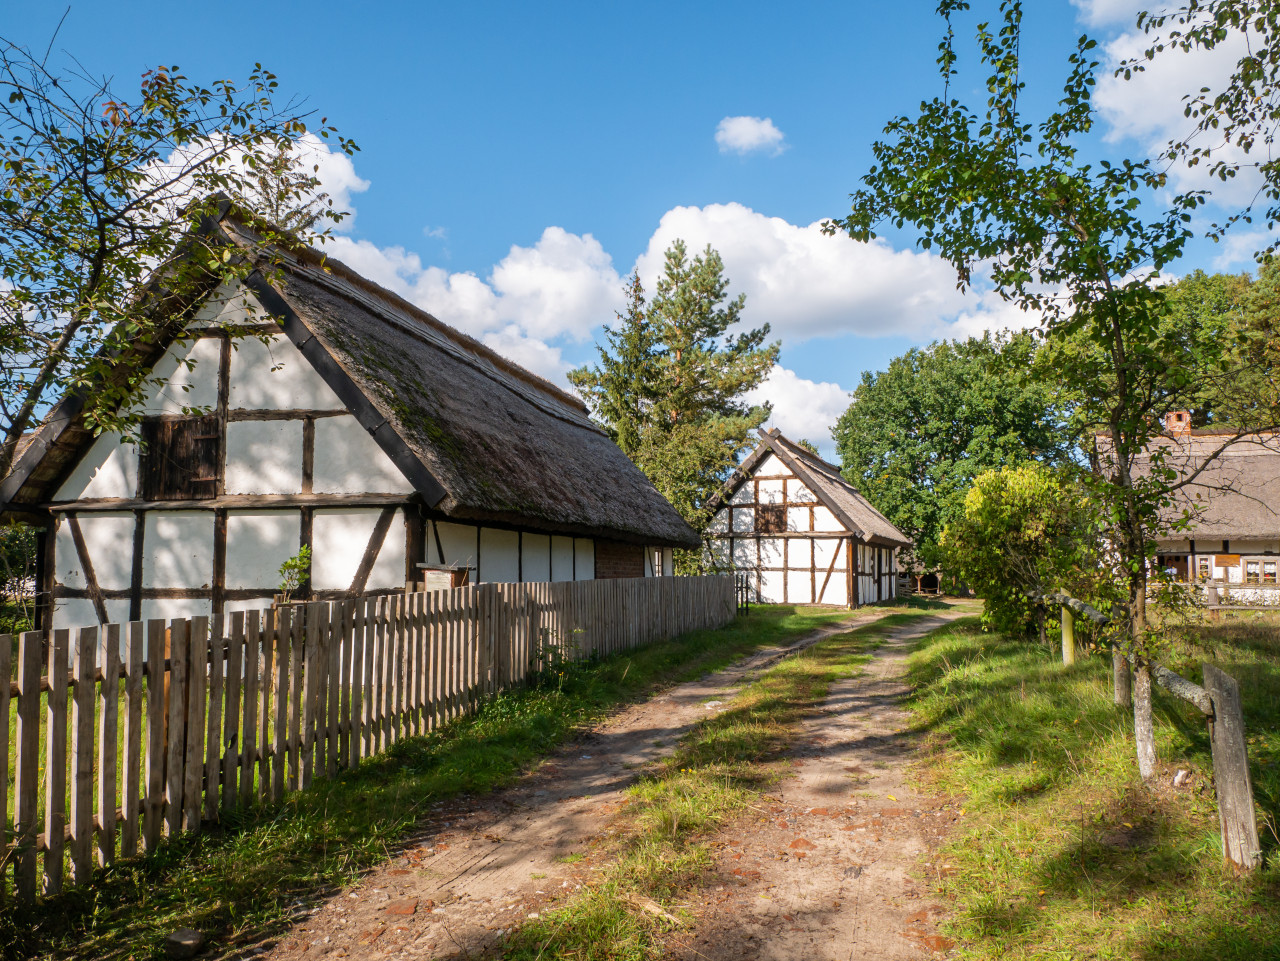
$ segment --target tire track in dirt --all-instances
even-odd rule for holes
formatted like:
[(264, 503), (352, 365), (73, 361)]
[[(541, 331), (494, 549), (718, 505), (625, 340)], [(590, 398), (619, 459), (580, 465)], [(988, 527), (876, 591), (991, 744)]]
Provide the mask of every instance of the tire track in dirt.
[(591, 869), (564, 862), (586, 852), (591, 841), (603, 835), (641, 767), (671, 752), (680, 738), (708, 714), (708, 701), (725, 700), (780, 659), (832, 635), (867, 625), (894, 611), (890, 609), (864, 609), (783, 647), (766, 648), (722, 670), (628, 707), (553, 754), (540, 767), (513, 786), (478, 797), (461, 796), (437, 804), (420, 829), (398, 847), (386, 863), (368, 872), (357, 885), (331, 896), (316, 906), (297, 905), (303, 917), (271, 945), (232, 955), (286, 961), (324, 957), (373, 959), (466, 957), (481, 952), (505, 932), (580, 885)]
[(877, 653), (859, 674), (832, 685), (825, 702), (807, 717), (790, 756), (796, 772), (770, 793), (764, 815), (722, 837), (716, 864), (726, 883), (703, 892), (702, 903), (690, 906), (699, 919), (692, 930), (675, 933), (668, 940), (675, 957), (716, 961), (763, 959), (782, 961), (848, 961), (852, 959), (914, 959), (944, 956), (953, 946), (935, 930), (944, 909), (912, 880), (922, 855), (936, 846), (957, 814), (941, 799), (920, 796), (908, 787), (906, 775), (913, 753), (913, 738), (902, 730), (909, 717), (902, 703), (910, 690), (905, 681), (906, 659), (915, 641), (966, 612), (950, 611), (888, 632)]

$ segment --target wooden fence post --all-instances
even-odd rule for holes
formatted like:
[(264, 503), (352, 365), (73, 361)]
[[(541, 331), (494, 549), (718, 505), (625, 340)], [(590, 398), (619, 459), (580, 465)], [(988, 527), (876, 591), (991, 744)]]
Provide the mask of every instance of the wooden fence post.
[(1075, 659), (1074, 615), (1064, 604), (1061, 609), (1062, 654), (1063, 665), (1074, 665)]
[(1219, 811), (1224, 858), (1247, 870), (1255, 868), (1262, 862), (1248, 762), (1244, 725), (1238, 686), (1236, 680), (1210, 664), (1203, 664), (1204, 685), (1213, 701), (1214, 714), (1209, 723), (1215, 786)]

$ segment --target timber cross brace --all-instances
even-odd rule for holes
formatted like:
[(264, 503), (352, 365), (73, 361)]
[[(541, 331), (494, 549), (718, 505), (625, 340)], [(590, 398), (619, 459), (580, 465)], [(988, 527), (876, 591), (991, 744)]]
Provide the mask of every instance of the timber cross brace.
[[(1202, 687), (1153, 661), (1147, 661), (1153, 680), (1172, 694), (1194, 705), (1206, 717), (1210, 738), (1214, 785), (1218, 808), (1224, 857), (1240, 868), (1251, 870), (1261, 865), (1261, 852), (1248, 761), (1243, 715), (1238, 683), (1234, 678), (1207, 662), (1202, 665), (1204, 683)], [(1066, 594), (1029, 591), (1025, 595), (1036, 603), (1041, 612), (1041, 633), (1043, 638), (1043, 610), (1052, 605), (1062, 609), (1063, 664), (1073, 664), (1075, 659), (1074, 615), (1083, 616), (1100, 627), (1110, 624), (1110, 617), (1087, 604)], [(1116, 662), (1117, 704), (1123, 703), (1120, 694), (1120, 663), (1131, 669), (1135, 663), (1134, 655), (1125, 655), (1112, 644)]]

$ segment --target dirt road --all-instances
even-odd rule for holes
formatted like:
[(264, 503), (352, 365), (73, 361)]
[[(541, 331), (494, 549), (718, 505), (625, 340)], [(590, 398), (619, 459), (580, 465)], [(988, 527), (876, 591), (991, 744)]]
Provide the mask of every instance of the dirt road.
[(670, 751), (682, 735), (707, 714), (709, 701), (723, 701), (782, 657), (827, 636), (873, 622), (891, 611), (866, 608), (785, 648), (764, 650), (721, 672), (680, 686), (625, 710), (556, 754), (535, 772), (508, 789), (477, 798), (456, 798), (438, 805), (418, 833), (399, 848), (385, 865), (370, 872), (362, 882), (314, 908), (261, 957), (276, 960), (325, 957), (380, 958), (433, 958), (474, 955), (493, 944), (506, 931), (577, 885), (583, 870), (569, 863), (605, 832), (638, 768)]

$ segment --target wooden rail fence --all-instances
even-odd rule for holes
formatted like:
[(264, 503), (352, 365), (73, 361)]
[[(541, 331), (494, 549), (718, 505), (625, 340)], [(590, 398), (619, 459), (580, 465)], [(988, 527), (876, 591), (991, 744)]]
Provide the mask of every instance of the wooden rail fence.
[(9, 761), (0, 776), (0, 901), (12, 890), (25, 901), (85, 882), (96, 867), (153, 850), (164, 836), (198, 829), (232, 808), (273, 801), (384, 750), (400, 738), (424, 733), (465, 713), (559, 659), (605, 655), (731, 621), (737, 612), (733, 577), (722, 575), (527, 584), (484, 584), (441, 591), (285, 606), (277, 609), (28, 633), (0, 637), (0, 752)]

